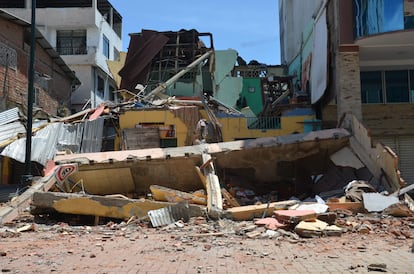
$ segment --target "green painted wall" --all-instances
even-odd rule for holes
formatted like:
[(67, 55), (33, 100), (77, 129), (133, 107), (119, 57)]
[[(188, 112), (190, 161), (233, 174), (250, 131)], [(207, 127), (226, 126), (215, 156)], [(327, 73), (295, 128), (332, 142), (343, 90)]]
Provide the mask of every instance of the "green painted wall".
[(214, 84), (214, 97), (223, 103), (229, 106), (234, 107), (241, 91), (242, 91), (243, 81), (242, 77), (232, 77), (232, 71), (234, 68), (237, 58), (238, 52), (232, 49), (227, 50), (219, 50), (215, 51), (215, 61)]
[(247, 104), (256, 116), (261, 112), (263, 108), (263, 104), (262, 101), (263, 99), (261, 89), (261, 79), (259, 78), (243, 78), (243, 87), (240, 98), (245, 98)]

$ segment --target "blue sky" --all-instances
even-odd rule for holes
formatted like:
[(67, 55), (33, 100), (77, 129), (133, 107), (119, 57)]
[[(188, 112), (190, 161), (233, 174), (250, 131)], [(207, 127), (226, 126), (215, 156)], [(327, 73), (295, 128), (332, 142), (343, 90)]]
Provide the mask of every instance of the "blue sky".
[(210, 32), (213, 36), (215, 50), (222, 50), (231, 48), (237, 50), (240, 56), (248, 62), (253, 59), (269, 65), (280, 65), (278, 6), (278, 0), (247, 1), (225, 0), (212, 0), (203, 2), (184, 0), (177, 1), (165, 0), (158, 1), (132, 0), (109, 0), (123, 17), (123, 43), (125, 52), (129, 43), (129, 33), (137, 33), (144, 29), (149, 29), (159, 31), (177, 31), (181, 29), (195, 29), (200, 32)]

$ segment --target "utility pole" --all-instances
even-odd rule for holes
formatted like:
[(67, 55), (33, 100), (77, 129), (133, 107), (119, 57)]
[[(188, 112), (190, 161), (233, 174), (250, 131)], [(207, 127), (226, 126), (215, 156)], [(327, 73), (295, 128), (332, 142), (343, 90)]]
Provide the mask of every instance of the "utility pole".
[(31, 154), (32, 132), (33, 110), (34, 84), (34, 65), (35, 59), (36, 37), (36, 0), (32, 0), (31, 9), (31, 34), (30, 55), (30, 59), (28, 73), (28, 88), (27, 111), (26, 139), (25, 164), (24, 174), (22, 178), (23, 183), (30, 183), (32, 178), (31, 169)]

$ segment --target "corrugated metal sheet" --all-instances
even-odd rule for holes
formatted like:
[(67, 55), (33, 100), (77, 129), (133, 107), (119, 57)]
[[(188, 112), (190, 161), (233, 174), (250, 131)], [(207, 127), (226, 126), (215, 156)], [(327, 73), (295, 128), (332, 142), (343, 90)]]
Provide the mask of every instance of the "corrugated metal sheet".
[(20, 121), (16, 121), (11, 123), (2, 125), (0, 127), (0, 146), (1, 148), (1, 144), (15, 137), (19, 134), (25, 133), (26, 131), (25, 127), (23, 125)]
[(16, 107), (17, 108), (10, 109), (0, 113), (0, 126), (13, 122), (14, 122), (20, 119), (19, 112), (18, 108)]
[(166, 225), (173, 223), (179, 220), (183, 220), (184, 222), (188, 222), (190, 215), (190, 211), (188, 201), (184, 201), (174, 205), (172, 205), (161, 209), (153, 210), (148, 211), (148, 215), (151, 221), (152, 226), (155, 227)]
[(59, 134), (63, 127), (63, 123), (52, 123), (47, 126), (41, 130), (34, 136), (32, 138), (32, 147), (31, 160), (42, 164), (42, 166), (46, 164), (47, 160), (53, 159), (56, 152), (56, 146)]
[(151, 223), (153, 227), (157, 227), (170, 224), (176, 221), (174, 219), (172, 216), (167, 206), (166, 208), (156, 209), (158, 210), (152, 210), (148, 211), (148, 215), (151, 221)]
[[(62, 125), (62, 123), (53, 123), (38, 131), (35, 136), (32, 137), (32, 150), (31, 159), (44, 165), (48, 159), (52, 159), (54, 155), (57, 139), (57, 134), (59, 133), (59, 129)], [(15, 160), (23, 163), (25, 162), (25, 158), (26, 138), (21, 138), (12, 143), (6, 147), (0, 155), (5, 156), (15, 159)]]
[(81, 149), (81, 153), (97, 152), (101, 151), (103, 134), (104, 119), (105, 118), (101, 117), (92, 121), (86, 121), (84, 125), (84, 129)]
[[(74, 153), (85, 152), (96, 152), (101, 151), (104, 120), (105, 119), (101, 117), (93, 121), (87, 121), (83, 123), (79, 123), (74, 125), (66, 125), (63, 123), (52, 123), (37, 132), (32, 138), (32, 147), (31, 160), (39, 163), (45, 165), (47, 161), (54, 158), (56, 151), (61, 150), (69, 149)], [(26, 138), (21, 138), (6, 147), (1, 154), (2, 156), (6, 156), (14, 159), (20, 162), (25, 162), (25, 154)]]
[(82, 141), (83, 129), (84, 124), (82, 123), (80, 124), (64, 124), (63, 127), (64, 129), (61, 131), (58, 139), (57, 148), (58, 151), (64, 151), (68, 150), (72, 152), (73, 153), (78, 153), (80, 152), (80, 148)]

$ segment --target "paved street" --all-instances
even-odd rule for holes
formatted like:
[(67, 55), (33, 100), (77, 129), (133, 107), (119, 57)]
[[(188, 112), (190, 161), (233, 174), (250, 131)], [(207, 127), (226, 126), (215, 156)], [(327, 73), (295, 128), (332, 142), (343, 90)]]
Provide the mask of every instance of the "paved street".
[[(413, 239), (380, 230), (374, 230), (369, 233), (348, 232), (336, 237), (327, 237), (303, 239), (292, 233), (278, 233), (266, 236), (264, 228), (255, 228), (263, 234), (252, 239), (233, 231), (241, 231), (240, 227), (251, 228), (252, 222), (233, 222), (224, 220), (219, 222), (207, 222), (200, 219), (188, 224), (171, 225), (163, 228), (152, 228), (136, 223), (125, 224), (109, 223), (97, 226), (70, 226), (65, 223), (50, 225), (37, 224), (20, 233), (15, 232), (16, 227), (1, 227), (0, 264), (2, 273), (180, 273), (364, 273), (377, 270), (389, 273), (414, 273), (414, 254), (412, 250)], [(413, 224), (411, 219), (402, 223)]]

